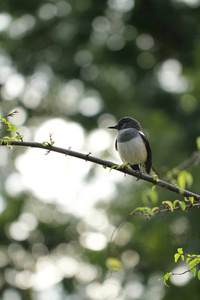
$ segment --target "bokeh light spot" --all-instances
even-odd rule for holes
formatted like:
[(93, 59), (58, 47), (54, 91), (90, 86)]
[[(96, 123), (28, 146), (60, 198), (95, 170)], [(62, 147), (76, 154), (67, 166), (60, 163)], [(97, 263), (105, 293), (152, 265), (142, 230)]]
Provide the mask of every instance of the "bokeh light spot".
[(57, 13), (57, 9), (55, 5), (48, 3), (43, 5), (42, 5), (39, 10), (38, 14), (41, 19), (46, 20), (52, 19), (56, 14)]
[(6, 30), (9, 25), (11, 21), (11, 15), (7, 13), (0, 13), (0, 31), (2, 31)]
[(154, 44), (154, 41), (151, 35), (144, 33), (145, 34), (141, 34), (137, 37), (136, 42), (137, 46), (142, 50), (148, 50), (152, 48)]
[(102, 107), (101, 103), (102, 103), (100, 98), (97, 96), (90, 96), (82, 99), (80, 105), (80, 112), (84, 115), (90, 117), (95, 115), (99, 113)]
[(134, 6), (134, 1), (132, 0), (108, 0), (108, 4), (111, 9), (116, 10), (123, 13), (130, 11)]
[[(193, 278), (192, 274), (189, 272), (186, 273), (186, 274), (179, 276), (181, 275), (178, 275), (170, 276), (170, 280), (174, 285), (179, 286), (186, 286), (189, 281)], [(185, 271), (185, 265), (181, 265), (183, 266), (179, 266), (175, 268), (170, 272), (174, 273), (181, 273)]]
[(120, 34), (114, 34), (110, 36), (107, 40), (107, 45), (110, 50), (114, 51), (118, 51), (122, 49), (125, 45), (125, 41), (123, 36)]
[(3, 87), (3, 91), (2, 92), (5, 100), (12, 100), (17, 97), (21, 94), (25, 86), (25, 79), (21, 74), (17, 73), (15, 73), (8, 77), (8, 78), (5, 84), (5, 87)]
[(80, 238), (80, 242), (82, 246), (91, 250), (95, 251), (99, 251), (105, 248), (107, 244), (107, 240), (104, 234), (100, 233), (90, 232), (86, 232), (82, 234)]
[(178, 60), (174, 59), (169, 59), (162, 63), (162, 64), (158, 69), (157, 74), (159, 82), (161, 86), (165, 91), (169, 92), (180, 93), (185, 92), (188, 88), (188, 81), (185, 77), (181, 75), (182, 70), (182, 66), (180, 62)]

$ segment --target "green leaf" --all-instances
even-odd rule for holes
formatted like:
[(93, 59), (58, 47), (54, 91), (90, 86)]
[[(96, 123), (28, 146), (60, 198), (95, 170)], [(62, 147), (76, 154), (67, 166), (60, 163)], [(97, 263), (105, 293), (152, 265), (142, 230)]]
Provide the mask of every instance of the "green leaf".
[(196, 267), (194, 268), (190, 271), (193, 276), (196, 276)]
[(195, 266), (196, 266), (196, 265), (198, 261), (198, 259), (196, 258), (192, 260), (191, 260), (189, 264), (189, 267), (192, 268)]
[(200, 151), (200, 135), (198, 138), (197, 136), (196, 142), (197, 146), (197, 150)]
[(183, 253), (183, 248), (178, 248), (177, 251), (181, 256)]
[(168, 278), (169, 280), (170, 274), (171, 273), (166, 273), (164, 277), (164, 283), (166, 287), (170, 287), (169, 286), (167, 283)]
[(137, 211), (141, 211), (147, 214), (151, 214), (151, 208), (147, 207), (136, 207), (138, 208), (134, 209), (133, 213)]
[(185, 211), (186, 205), (184, 201), (176, 200), (173, 202), (173, 205), (174, 209), (176, 205), (178, 202), (180, 206), (183, 211)]
[(169, 287), (169, 285), (167, 285), (166, 281), (168, 280), (171, 274), (169, 273), (167, 273), (161, 278), (157, 280), (159, 281), (163, 279), (164, 283), (166, 287)]
[(181, 201), (180, 200), (180, 205), (182, 210), (185, 211), (186, 207), (186, 206), (185, 202)]
[(178, 203), (180, 204), (180, 200), (176, 200), (173, 202), (173, 206), (175, 209), (176, 203)]
[(186, 262), (187, 264), (192, 258), (191, 257), (187, 257)]
[(193, 205), (194, 202), (194, 197), (189, 197), (189, 199)]
[(111, 271), (113, 272), (117, 272), (121, 270), (123, 267), (123, 265), (121, 261), (116, 258), (112, 257), (108, 257), (110, 258), (107, 258), (106, 263), (107, 268)]
[(200, 280), (200, 270), (199, 270), (197, 275), (199, 280)]
[(155, 173), (151, 173), (152, 176), (154, 181), (158, 182), (159, 180), (158, 175)]
[(173, 213), (174, 207), (173, 209), (173, 205), (171, 201), (163, 201), (162, 204), (167, 204), (170, 208)]
[(106, 169), (108, 167), (105, 165), (103, 165), (103, 168)]
[(142, 195), (142, 199), (144, 203), (148, 203), (146, 202), (150, 201), (154, 204), (156, 204), (158, 201), (158, 196), (157, 191), (150, 189), (145, 191), (144, 191)]
[(17, 130), (17, 126), (16, 125), (12, 125), (11, 128), (11, 134), (15, 133)]
[(179, 252), (178, 254), (177, 252), (174, 256), (175, 263), (176, 262), (177, 262), (180, 256)]
[(117, 169), (120, 169), (127, 168), (131, 169), (131, 167), (129, 163), (124, 163), (126, 164), (122, 164), (118, 166), (117, 165)]
[(18, 141), (20, 141), (20, 137), (18, 136), (17, 136), (14, 138)]
[(185, 189), (186, 185), (186, 183), (189, 187), (191, 186), (193, 182), (193, 178), (191, 174), (185, 170), (184, 170), (180, 172), (179, 173), (177, 179), (178, 185), (181, 189)]
[(155, 213), (153, 212), (158, 211), (161, 209), (159, 207), (155, 207), (151, 209), (151, 213)]
[(43, 142), (42, 145), (45, 146), (46, 146), (46, 142)]
[(175, 262), (177, 262), (179, 258), (180, 256), (183, 262), (185, 258), (184, 259), (183, 250), (182, 248), (178, 248), (177, 251), (178, 253), (175, 254), (174, 257)]
[(194, 202), (194, 197), (187, 197), (189, 198), (185, 197), (184, 200), (187, 202), (191, 202), (192, 205)]

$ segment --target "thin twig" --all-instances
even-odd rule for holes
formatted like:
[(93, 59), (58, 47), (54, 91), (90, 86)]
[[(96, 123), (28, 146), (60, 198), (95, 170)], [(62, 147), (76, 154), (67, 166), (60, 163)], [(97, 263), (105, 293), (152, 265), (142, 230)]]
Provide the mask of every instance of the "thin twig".
[(174, 168), (170, 171), (169, 172), (170, 175), (169, 176), (165, 176), (165, 178), (163, 179), (168, 180), (170, 177), (171, 179), (177, 176), (179, 172), (185, 169), (191, 165), (195, 166), (195, 167), (199, 165), (200, 161), (200, 151), (195, 151), (191, 156), (191, 157), (186, 160), (176, 167)]
[(190, 272), (199, 265), (200, 265), (200, 262), (196, 263), (193, 267), (189, 269), (179, 273), (177, 272), (170, 272), (170, 275), (183, 275), (189, 272)]

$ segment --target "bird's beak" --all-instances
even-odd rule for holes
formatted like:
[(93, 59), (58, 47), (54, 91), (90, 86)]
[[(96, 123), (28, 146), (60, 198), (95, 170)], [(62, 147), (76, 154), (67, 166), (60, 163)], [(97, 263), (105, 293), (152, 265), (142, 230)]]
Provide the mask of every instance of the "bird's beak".
[(107, 128), (112, 129), (117, 129), (117, 125), (113, 125), (115, 126), (110, 126)]

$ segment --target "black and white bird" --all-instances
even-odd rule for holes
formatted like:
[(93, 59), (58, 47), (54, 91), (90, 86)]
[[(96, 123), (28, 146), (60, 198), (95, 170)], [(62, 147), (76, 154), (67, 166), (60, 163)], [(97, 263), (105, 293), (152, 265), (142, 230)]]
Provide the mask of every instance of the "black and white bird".
[(118, 129), (118, 135), (115, 144), (115, 148), (119, 153), (121, 160), (125, 163), (131, 165), (132, 169), (140, 171), (143, 171), (149, 175), (152, 169), (158, 176), (160, 178), (159, 174), (156, 171), (152, 166), (152, 154), (149, 142), (146, 135), (142, 130), (140, 123), (136, 120), (130, 117), (124, 117), (119, 121), (117, 125), (111, 126), (107, 128), (114, 129)]

